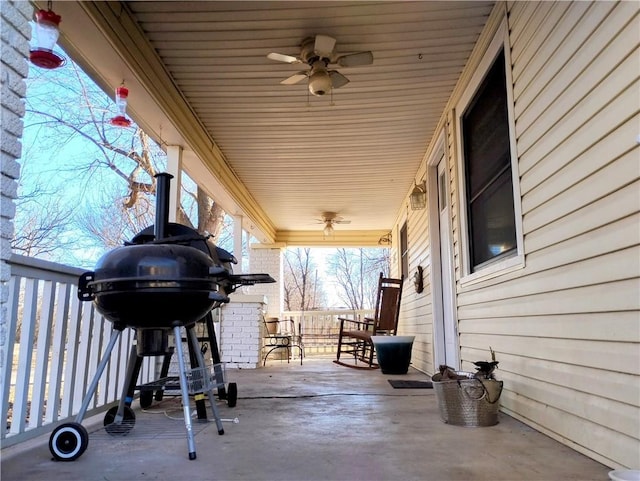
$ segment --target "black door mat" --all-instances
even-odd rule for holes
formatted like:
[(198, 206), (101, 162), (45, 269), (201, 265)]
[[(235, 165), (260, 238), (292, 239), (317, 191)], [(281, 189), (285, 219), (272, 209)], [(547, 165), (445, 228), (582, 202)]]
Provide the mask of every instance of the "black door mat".
[(433, 387), (431, 381), (402, 380), (388, 380), (388, 381), (394, 389), (429, 389)]

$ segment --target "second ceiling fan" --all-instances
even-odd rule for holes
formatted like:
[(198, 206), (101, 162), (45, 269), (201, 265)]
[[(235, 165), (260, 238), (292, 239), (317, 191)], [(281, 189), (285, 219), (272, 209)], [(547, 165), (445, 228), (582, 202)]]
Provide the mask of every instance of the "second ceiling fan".
[(323, 212), (320, 219), (315, 220), (319, 223), (324, 224), (323, 233), (325, 237), (330, 237), (333, 233), (335, 224), (349, 224), (352, 222), (349, 220), (345, 220), (334, 212)]
[(323, 96), (332, 90), (346, 85), (349, 81), (346, 77), (336, 70), (329, 70), (330, 65), (337, 65), (341, 67), (350, 67), (368, 65), (373, 63), (373, 55), (371, 51), (366, 51), (342, 55), (335, 52), (336, 39), (325, 35), (318, 35), (303, 39), (299, 56), (295, 56), (272, 52), (267, 55), (269, 59), (292, 64), (299, 63), (309, 64), (310, 69), (298, 72), (282, 81), (281, 84), (288, 85), (296, 84), (303, 80), (308, 79), (309, 92), (316, 96)]

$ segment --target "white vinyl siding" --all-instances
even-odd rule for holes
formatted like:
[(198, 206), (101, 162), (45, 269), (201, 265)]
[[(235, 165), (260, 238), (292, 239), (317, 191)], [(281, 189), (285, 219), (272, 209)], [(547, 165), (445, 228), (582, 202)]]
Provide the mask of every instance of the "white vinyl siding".
[[(502, 410), (565, 444), (613, 468), (638, 468), (640, 448), (640, 151), (638, 140), (640, 120), (639, 2), (513, 2), (507, 4), (515, 131), (521, 203), (524, 267), (466, 283), (463, 256), (465, 244), (460, 193), (462, 186), (456, 117), (461, 94), (469, 84), (461, 85), (442, 118), (446, 128), (451, 182), (452, 222), (457, 284), (457, 301), (462, 369), (473, 370), (472, 361), (488, 358), (490, 346), (500, 362), (496, 375), (506, 383), (501, 400)], [(498, 28), (490, 21), (462, 78), (471, 79)], [(504, 4), (497, 4), (493, 15), (506, 12)], [(433, 366), (425, 361), (416, 366), (429, 371)]]
[(638, 182), (639, 172), (637, 134), (639, 105), (638, 4), (634, 2), (553, 3), (528, 5), (518, 2), (511, 5), (510, 18), (516, 130), (526, 261), (526, 268), (464, 289), (458, 297), (462, 355), (466, 362), (485, 357), (489, 345), (498, 353), (500, 378), (506, 382), (502, 405), (506, 412), (610, 466), (637, 467), (640, 440), (639, 378), (640, 372), (638, 307), (640, 272)]
[[(433, 372), (432, 313), (428, 266), (430, 265), (429, 252), (429, 243), (427, 233), (427, 209), (412, 211), (409, 206), (409, 200), (407, 196), (404, 215), (407, 225), (409, 252), (408, 257), (409, 269), (408, 276), (403, 285), (403, 290), (400, 316), (403, 321), (399, 326), (398, 334), (415, 336), (412, 351), (412, 364), (427, 372)], [(417, 270), (418, 264), (425, 269), (423, 273), (424, 291), (419, 295), (415, 290), (413, 277)]]

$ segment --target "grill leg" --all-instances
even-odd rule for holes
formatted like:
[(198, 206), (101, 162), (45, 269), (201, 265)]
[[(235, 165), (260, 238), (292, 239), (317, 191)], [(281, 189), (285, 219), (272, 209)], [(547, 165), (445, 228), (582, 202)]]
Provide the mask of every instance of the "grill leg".
[(113, 330), (110, 340), (103, 356), (98, 366), (93, 379), (86, 393), (78, 413), (75, 419), (75, 423), (81, 423), (87, 410), (92, 397), (95, 393), (100, 377), (101, 377), (108, 362), (112, 351), (122, 331), (120, 330)]
[[(198, 367), (205, 368), (205, 362), (202, 353), (198, 347), (198, 342), (196, 334), (192, 326), (186, 329), (189, 341), (193, 351), (197, 359)], [(208, 390), (208, 396), (212, 409), (213, 414), (219, 434), (224, 434), (224, 430), (222, 424), (217, 408), (214, 397), (213, 388)]]
[(132, 403), (137, 379), (142, 365), (143, 358), (137, 356), (136, 346), (131, 346), (129, 359), (127, 365), (127, 370), (122, 392), (118, 406), (117, 412), (114, 419), (114, 424), (121, 424), (124, 419), (125, 413), (125, 407), (130, 407)]
[(211, 357), (214, 364), (214, 370), (217, 386), (218, 384), (218, 399), (227, 399), (227, 395), (224, 381), (222, 369), (220, 365), (221, 361), (218, 345), (215, 333), (215, 327), (214, 327), (212, 311), (210, 311), (205, 317), (206, 326), (208, 333), (209, 341), (211, 352)]
[(181, 390), (187, 440), (190, 461), (196, 459), (195, 444), (194, 436), (191, 423), (190, 402), (186, 376), (186, 371), (183, 353), (182, 340), (180, 326), (174, 326), (175, 346), (179, 364), (179, 377)]

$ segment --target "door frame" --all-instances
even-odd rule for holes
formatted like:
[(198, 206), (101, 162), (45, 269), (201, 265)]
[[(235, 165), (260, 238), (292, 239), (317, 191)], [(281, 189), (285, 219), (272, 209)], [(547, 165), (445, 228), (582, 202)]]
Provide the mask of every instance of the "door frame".
[[(449, 360), (448, 365), (456, 369), (460, 368), (460, 348), (458, 335), (458, 326), (455, 284), (455, 268), (453, 252), (453, 241), (452, 222), (449, 222), (449, 230), (445, 233), (450, 245), (450, 285), (444, 286), (442, 273), (440, 219), (440, 212), (438, 200), (438, 165), (442, 157), (449, 164), (445, 140), (445, 129), (442, 129), (435, 143), (435, 147), (427, 161), (427, 184), (429, 227), (429, 237), (431, 266), (430, 271), (430, 279), (432, 303), (432, 314), (434, 369), (445, 362), (446, 356), (444, 316), (444, 296), (449, 296), (451, 309), (450, 316), (455, 321), (456, 347), (456, 355), (453, 361)], [(450, 174), (449, 169), (445, 169), (448, 199), (451, 199), (450, 190)], [(451, 213), (451, 201), (448, 207)]]

